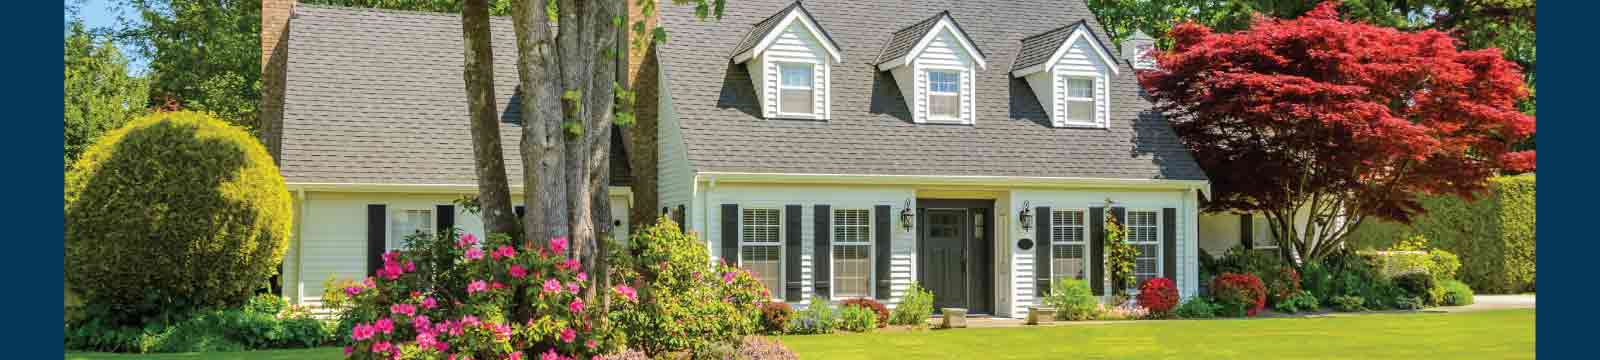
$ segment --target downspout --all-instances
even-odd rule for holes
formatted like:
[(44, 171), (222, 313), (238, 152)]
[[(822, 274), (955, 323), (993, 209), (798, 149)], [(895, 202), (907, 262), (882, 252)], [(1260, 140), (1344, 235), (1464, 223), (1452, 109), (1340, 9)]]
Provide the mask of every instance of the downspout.
[(304, 230), (303, 219), (307, 217), (309, 208), (306, 191), (302, 188), (297, 191), (296, 195), (298, 202), (301, 207), (300, 216), (295, 217), (295, 231), (294, 240), (295, 256), (294, 260), (295, 266), (295, 274), (296, 290), (294, 299), (292, 299), (294, 304), (302, 304), (305, 297), (304, 292), (303, 249), (303, 234)]

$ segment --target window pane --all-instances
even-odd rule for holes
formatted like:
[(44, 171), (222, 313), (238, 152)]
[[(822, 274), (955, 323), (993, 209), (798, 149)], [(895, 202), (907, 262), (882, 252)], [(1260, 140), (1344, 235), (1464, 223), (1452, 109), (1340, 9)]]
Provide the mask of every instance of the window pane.
[(741, 255), (740, 264), (755, 277), (757, 281), (765, 287), (771, 293), (773, 298), (780, 298), (782, 288), (781, 277), (781, 246), (751, 246), (747, 245), (741, 248)]
[(409, 237), (418, 234), (426, 234), (431, 235), (434, 231), (433, 223), (434, 219), (432, 210), (402, 210), (393, 221), (392, 232), (389, 240), (391, 249), (396, 249), (405, 245), (405, 240)]
[(1062, 278), (1073, 279), (1084, 279), (1085, 257), (1085, 246), (1081, 244), (1073, 244), (1071, 245), (1052, 245), (1051, 270), (1052, 277), (1058, 279)]
[(779, 223), (779, 209), (743, 209), (741, 218), (742, 226), (741, 241), (748, 243), (776, 243), (780, 241), (781, 227)]
[(955, 118), (959, 116), (958, 96), (954, 95), (929, 95), (929, 110), (931, 117), (948, 118)]
[(808, 89), (782, 89), (780, 102), (781, 106), (780, 111), (784, 113), (795, 114), (810, 114), (814, 113), (813, 91)]
[(867, 244), (871, 242), (870, 213), (867, 209), (838, 209), (832, 211), (833, 231), (833, 242), (838, 243), (858, 243)]
[(1080, 210), (1057, 210), (1052, 212), (1051, 217), (1051, 241), (1056, 243), (1069, 242), (1080, 242), (1084, 241), (1084, 212)]
[(1068, 90), (1068, 96), (1078, 98), (1089, 98), (1093, 96), (1093, 87), (1094, 83), (1093, 79), (1075, 78), (1070, 78), (1067, 80)]
[(928, 73), (929, 83), (929, 91), (933, 92), (954, 93), (960, 92), (959, 81), (960, 75), (958, 72), (944, 71), (931, 71)]
[(834, 264), (834, 277), (833, 282), (835, 299), (843, 299), (861, 297), (870, 297), (872, 265), (870, 259), (871, 245), (835, 245), (832, 256)]
[(1093, 122), (1094, 105), (1093, 101), (1081, 101), (1067, 100), (1067, 119), (1076, 122)]
[(783, 87), (811, 88), (814, 80), (812, 73), (812, 66), (804, 64), (780, 64), (781, 77)]

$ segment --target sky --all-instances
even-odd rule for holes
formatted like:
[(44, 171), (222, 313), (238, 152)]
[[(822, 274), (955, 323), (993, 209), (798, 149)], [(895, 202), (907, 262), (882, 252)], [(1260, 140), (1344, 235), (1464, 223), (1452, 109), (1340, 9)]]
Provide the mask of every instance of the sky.
[[(87, 27), (91, 29), (105, 27), (114, 27), (118, 25), (118, 16), (125, 14), (129, 16), (137, 16), (129, 9), (125, 9), (124, 3), (107, 0), (64, 0), (64, 5), (78, 4), (79, 10), (77, 17), (82, 19)], [(119, 44), (122, 54), (129, 59), (129, 74), (139, 75), (144, 73), (148, 67), (148, 60), (139, 54), (136, 50), (125, 44)], [(72, 14), (66, 14), (64, 25), (72, 20)]]

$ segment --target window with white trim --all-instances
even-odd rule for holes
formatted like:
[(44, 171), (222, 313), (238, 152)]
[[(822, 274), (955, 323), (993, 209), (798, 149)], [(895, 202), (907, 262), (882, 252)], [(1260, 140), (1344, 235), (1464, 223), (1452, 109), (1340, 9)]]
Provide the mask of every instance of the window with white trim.
[(408, 237), (418, 234), (431, 236), (435, 230), (435, 218), (433, 209), (397, 209), (391, 218), (390, 229), (391, 233), (387, 240), (386, 250), (396, 250), (404, 247)]
[(803, 63), (778, 63), (780, 77), (779, 96), (779, 110), (781, 115), (815, 116), (815, 79), (814, 75), (815, 65)]
[(929, 118), (935, 120), (960, 120), (960, 95), (961, 89), (960, 82), (961, 72), (954, 70), (928, 70), (927, 75), (928, 80), (927, 93), (927, 105)]
[(1252, 220), (1252, 249), (1275, 249), (1279, 246), (1275, 239), (1275, 235), (1271, 230), (1271, 226), (1268, 220), (1265, 216), (1255, 216)]
[(1067, 123), (1077, 125), (1094, 125), (1098, 123), (1094, 117), (1096, 102), (1094, 89), (1096, 80), (1090, 77), (1069, 76), (1066, 80), (1066, 92), (1065, 96), (1066, 108), (1065, 118)]
[(1052, 283), (1058, 279), (1085, 279), (1088, 267), (1087, 246), (1086, 210), (1080, 209), (1053, 209), (1050, 215), (1050, 236), (1051, 256), (1050, 260)]
[(1137, 252), (1134, 263), (1135, 286), (1142, 284), (1147, 280), (1161, 276), (1160, 257), (1159, 212), (1152, 210), (1127, 210), (1126, 240), (1133, 245)]
[(746, 208), (741, 210), (740, 226), (739, 263), (756, 278), (758, 282), (767, 288), (774, 299), (783, 299), (782, 272), (783, 267), (781, 210), (774, 208)]
[(832, 267), (832, 298), (837, 299), (860, 298), (868, 298), (872, 296), (872, 271), (871, 212), (867, 209), (833, 209), (832, 214), (832, 247), (831, 251)]

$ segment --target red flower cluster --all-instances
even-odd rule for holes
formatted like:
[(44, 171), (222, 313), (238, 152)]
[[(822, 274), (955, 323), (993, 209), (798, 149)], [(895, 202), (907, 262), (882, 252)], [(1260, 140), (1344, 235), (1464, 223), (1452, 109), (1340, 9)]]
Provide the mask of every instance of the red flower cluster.
[(1159, 277), (1150, 279), (1141, 284), (1137, 298), (1138, 304), (1154, 313), (1165, 313), (1170, 311), (1177, 306), (1179, 299), (1179, 293), (1174, 284), (1171, 280)]
[(1265, 300), (1266, 290), (1259, 277), (1249, 274), (1224, 273), (1213, 279), (1212, 290), (1216, 301), (1227, 306), (1233, 306), (1242, 305), (1246, 306), (1246, 316), (1253, 316), (1265, 307)]

